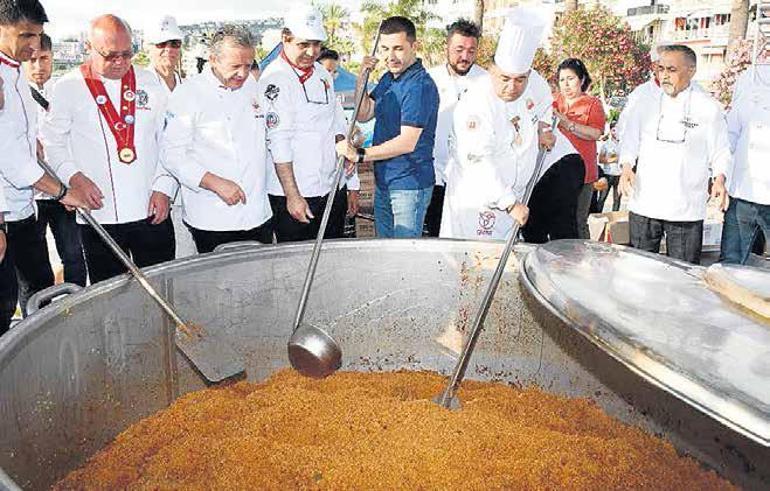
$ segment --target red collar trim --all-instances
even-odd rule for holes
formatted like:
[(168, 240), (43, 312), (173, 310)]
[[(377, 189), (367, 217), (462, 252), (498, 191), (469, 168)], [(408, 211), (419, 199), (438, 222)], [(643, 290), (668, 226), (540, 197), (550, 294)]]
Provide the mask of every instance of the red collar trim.
[(296, 72), (300, 72), (297, 74), (301, 84), (303, 84), (313, 75), (314, 71), (314, 66), (307, 68), (301, 68), (290, 61), (283, 50), (282, 50), (280, 55)]
[(0, 53), (0, 64), (4, 64), (16, 69), (20, 67), (20, 62), (17, 61), (1, 52)]

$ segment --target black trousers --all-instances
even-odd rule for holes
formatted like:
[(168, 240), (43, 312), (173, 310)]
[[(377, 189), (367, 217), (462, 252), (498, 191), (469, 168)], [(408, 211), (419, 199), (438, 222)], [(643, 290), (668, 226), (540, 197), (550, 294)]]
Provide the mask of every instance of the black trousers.
[(577, 211), (577, 199), (583, 185), (585, 167), (579, 154), (570, 154), (565, 156), (550, 167), (538, 182), (535, 187), (529, 203), (530, 214), (526, 226), (522, 228), (522, 233), (526, 242), (535, 243), (544, 243), (550, 240), (578, 238), (577, 224), (575, 218)]
[(273, 231), (272, 228), (272, 221), (268, 220), (263, 224), (255, 228), (248, 230), (224, 231), (210, 231), (195, 228), (186, 223), (185, 224), (191, 233), (199, 254), (212, 252), (218, 245), (234, 242), (255, 240), (265, 244), (272, 244)]
[(61, 203), (53, 200), (38, 200), (38, 219), (37, 223), (38, 232), (45, 242), (46, 230), (49, 225), (55, 241), (57, 252), (62, 261), (64, 272), (64, 281), (86, 287), (87, 272), (82, 243), (80, 229), (77, 225), (74, 211), (67, 211)]
[(442, 218), (445, 193), (445, 185), (436, 185), (433, 189), (433, 193), (426, 213), (424, 225), (424, 235), (430, 237), (438, 237)]
[(31, 295), (54, 284), (54, 277), (50, 264), (45, 239), (40, 237), (37, 231), (37, 221), (34, 215), (22, 220), (8, 223), (7, 246), (6, 256), (0, 269), (0, 327), (0, 333), (7, 331), (18, 301), (21, 307), (22, 314), (26, 316), (26, 303)]
[[(140, 221), (118, 224), (107, 224), (103, 226), (108, 233), (132, 259), (138, 267), (145, 267), (174, 259), (175, 249), (175, 240), (172, 220), (169, 218), (157, 225), (152, 225), (149, 218)], [(92, 284), (96, 283), (128, 271), (125, 267), (93, 229), (87, 225), (80, 225), (81, 232), (87, 265), (90, 278)]]
[(630, 243), (632, 247), (651, 252), (658, 253), (664, 232), (666, 239), (666, 252), (668, 256), (695, 264), (699, 264), (702, 250), (703, 230), (703, 221), (687, 221), (681, 222), (669, 221), (651, 218), (629, 212)]
[[(317, 237), (323, 212), (326, 205), (328, 195), (324, 196), (305, 198), (315, 218), (308, 223), (302, 223), (294, 219), (288, 212), (286, 199), (284, 196), (268, 195), (273, 214), (273, 225), (277, 242), (287, 242), (312, 240)], [(344, 234), (345, 220), (347, 212), (347, 188), (344, 187), (336, 193), (329, 220), (324, 237), (328, 239), (342, 238)]]

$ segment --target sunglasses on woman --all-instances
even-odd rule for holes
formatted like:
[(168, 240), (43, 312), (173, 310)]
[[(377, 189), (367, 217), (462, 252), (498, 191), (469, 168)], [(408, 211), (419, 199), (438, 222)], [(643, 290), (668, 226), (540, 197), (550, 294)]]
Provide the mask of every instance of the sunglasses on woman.
[(170, 48), (174, 48), (179, 49), (182, 45), (182, 41), (180, 40), (168, 40), (170, 41), (166, 41), (159, 43), (155, 43), (155, 47), (159, 49)]

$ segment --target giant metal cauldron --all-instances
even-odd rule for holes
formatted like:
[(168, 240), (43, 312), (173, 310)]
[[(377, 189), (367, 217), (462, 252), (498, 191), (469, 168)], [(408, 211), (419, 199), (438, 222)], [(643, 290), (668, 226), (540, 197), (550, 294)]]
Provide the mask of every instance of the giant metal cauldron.
[[(132, 423), (163, 408), (181, 394), (204, 387), (203, 381), (173, 346), (169, 322), (136, 283), (122, 276), (66, 297), (29, 317), (0, 340), (0, 488), (43, 489), (80, 464)], [(438, 240), (329, 242), (322, 255), (307, 312), (308, 321), (326, 326), (344, 350), (344, 370), (437, 370), (446, 374), (453, 367), (463, 331), (472, 316), (501, 247), (497, 244)], [(753, 488), (770, 487), (770, 453), (767, 446), (683, 401), (586, 337), (592, 326), (582, 326), (582, 333), (535, 298), (518, 280), (518, 263), (533, 247), (522, 244), (509, 265), (468, 370), (468, 378), (536, 385), (553, 393), (593, 399), (611, 415), (670, 439), (680, 451), (691, 455), (738, 484)], [(248, 379), (259, 380), (287, 365), (286, 344), (311, 247), (310, 243), (275, 247), (235, 247), (223, 252), (183, 259), (146, 270), (156, 286), (172, 300), (182, 315), (228, 341), (246, 360)]]

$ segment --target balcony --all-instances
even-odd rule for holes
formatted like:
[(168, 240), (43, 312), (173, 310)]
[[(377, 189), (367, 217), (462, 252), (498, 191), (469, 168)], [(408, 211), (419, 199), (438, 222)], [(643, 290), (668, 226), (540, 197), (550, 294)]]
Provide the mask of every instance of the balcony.
[(629, 17), (642, 15), (661, 14), (667, 14), (669, 11), (669, 5), (657, 4), (655, 5), (650, 5), (631, 8), (627, 9), (627, 16)]
[(675, 30), (673, 33), (673, 41), (693, 41), (708, 40), (715, 44), (718, 44), (722, 42), (726, 43), (729, 33), (729, 24), (726, 25), (704, 28), (684, 30)]

